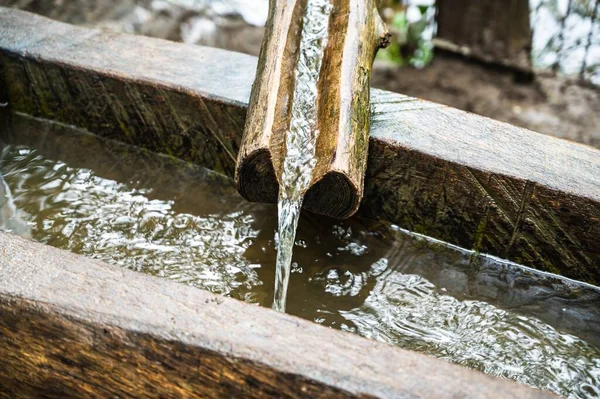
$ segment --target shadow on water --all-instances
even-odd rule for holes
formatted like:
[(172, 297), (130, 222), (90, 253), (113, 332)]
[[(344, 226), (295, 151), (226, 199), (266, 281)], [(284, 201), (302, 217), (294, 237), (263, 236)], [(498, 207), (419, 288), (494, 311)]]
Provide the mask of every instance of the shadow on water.
[[(339, 221), (305, 213), (300, 218), (288, 295), (288, 313), (328, 326), (433, 355), (463, 365), (571, 397), (600, 396), (600, 292), (598, 288), (531, 270), (505, 261), (479, 255), (378, 222), (355, 218)], [(271, 307), (276, 253), (274, 234), (278, 224), (276, 206), (246, 203), (235, 191), (229, 178), (199, 167), (55, 124), (15, 115), (12, 122), (2, 127), (0, 169), (16, 210), (36, 240), (71, 251), (264, 306)], [(0, 220), (6, 230), (11, 217), (2, 212)]]

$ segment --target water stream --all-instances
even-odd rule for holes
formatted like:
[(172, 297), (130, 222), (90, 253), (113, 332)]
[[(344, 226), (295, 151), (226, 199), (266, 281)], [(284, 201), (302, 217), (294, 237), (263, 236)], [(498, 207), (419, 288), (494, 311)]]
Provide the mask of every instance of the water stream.
[(278, 208), (279, 227), (278, 232), (278, 248), (273, 309), (284, 312), (286, 301), (294, 242), (304, 194), (309, 187), (312, 179), (312, 173), (316, 164), (315, 152), (316, 142), (319, 132), (317, 127), (318, 111), (318, 81), (327, 40), (329, 16), (332, 6), (329, 0), (308, 0), (304, 17), (298, 62), (296, 68), (296, 79), (289, 131), (286, 135), (286, 150), (279, 193)]

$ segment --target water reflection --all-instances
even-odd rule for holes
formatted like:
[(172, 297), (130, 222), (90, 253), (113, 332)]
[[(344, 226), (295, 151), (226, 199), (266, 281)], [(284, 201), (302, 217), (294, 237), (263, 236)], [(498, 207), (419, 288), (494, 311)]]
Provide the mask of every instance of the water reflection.
[(371, 272), (376, 278), (375, 286), (361, 306), (341, 313), (347, 322), (342, 329), (359, 333), (360, 335), (439, 357), (496, 376), (513, 379), (525, 384), (575, 397), (598, 397), (600, 393), (599, 383), (600, 361), (597, 350), (585, 342), (572, 335), (561, 333), (549, 325), (535, 319), (497, 308), (485, 302), (474, 300), (459, 300), (451, 296), (438, 293), (432, 283), (418, 275), (400, 273), (392, 267), (386, 268), (380, 263), (374, 265)]
[[(433, 355), (489, 373), (553, 391), (569, 397), (599, 397), (600, 376), (600, 294), (596, 288), (463, 251), (386, 225), (356, 218), (342, 222), (305, 213), (299, 223), (288, 295), (288, 312), (315, 322)], [(246, 203), (236, 194), (227, 178), (194, 166), (55, 125), (43, 124), (17, 117), (15, 131), (3, 133), (10, 144), (2, 150), (0, 169), (15, 206), (35, 239), (62, 248), (265, 306), (271, 306), (275, 268), (274, 232), (277, 222), (275, 206)]]
[(10, 188), (4, 180), (0, 173), (0, 230), (12, 232), (19, 235), (29, 237), (31, 229), (27, 222), (23, 217), (20, 210), (16, 208)]

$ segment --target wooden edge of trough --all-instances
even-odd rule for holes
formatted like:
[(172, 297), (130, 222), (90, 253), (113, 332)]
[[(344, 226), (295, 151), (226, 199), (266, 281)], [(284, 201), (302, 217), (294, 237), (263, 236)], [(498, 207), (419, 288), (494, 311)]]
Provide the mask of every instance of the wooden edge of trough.
[[(371, 136), (364, 197), (360, 211), (363, 216), (388, 221), (401, 227), (467, 248), (501, 257), (541, 270), (596, 284), (600, 280), (600, 150), (551, 137), (448, 107), (394, 93), (372, 90)], [(157, 39), (96, 31), (57, 22), (21, 11), (0, 8), (0, 103), (7, 103), (13, 111), (56, 120), (83, 128), (95, 133), (199, 164), (232, 176), (245, 119), (248, 100), (256, 69), (256, 57), (221, 50), (174, 43)]]
[(154, 397), (307, 397), (482, 398), (538, 398), (555, 396), (510, 381), (498, 379), (440, 360), (328, 328), (287, 315), (156, 277), (152, 277), (93, 260), (6, 233), (0, 235), (0, 397), (136, 397), (141, 394)]

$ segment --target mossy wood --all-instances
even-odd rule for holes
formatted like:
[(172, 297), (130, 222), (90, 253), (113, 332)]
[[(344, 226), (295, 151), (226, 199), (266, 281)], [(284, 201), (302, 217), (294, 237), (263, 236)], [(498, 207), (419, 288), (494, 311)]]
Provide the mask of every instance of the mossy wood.
[[(528, 266), (597, 284), (600, 280), (600, 150), (547, 136), (451, 108), (393, 93), (372, 90), (371, 130), (364, 196), (360, 213), (371, 218), (386, 220), (405, 228), (464, 247), (510, 259)], [(70, 26), (20, 11), (0, 9), (0, 103), (8, 103), (13, 111), (56, 120), (82, 127), (97, 134), (190, 161), (233, 176), (257, 62), (255, 57), (220, 50), (180, 44), (142, 37), (106, 33)]]
[[(369, 119), (369, 86), (372, 64), (377, 49), (387, 44), (388, 34), (378, 12), (376, 0), (331, 0), (332, 10), (330, 14), (327, 43), (319, 76), (317, 97), (318, 119), (311, 128), (319, 131), (316, 148), (316, 165), (313, 172), (311, 186), (306, 194), (304, 206), (314, 212), (340, 218), (350, 217), (358, 208), (362, 197), (368, 149)], [(276, 203), (285, 154), (285, 137), (290, 128), (296, 80), (296, 69), (307, 0), (271, 0), (267, 23), (240, 150), (238, 154), (235, 179), (239, 191), (248, 201)]]
[(357, 397), (406, 398), (420, 397), (451, 398), (552, 398), (551, 394), (492, 377), (440, 360), (320, 326), (316, 324), (164, 279), (130, 271), (0, 232), (0, 381), (0, 398), (182, 398), (353, 398)]

